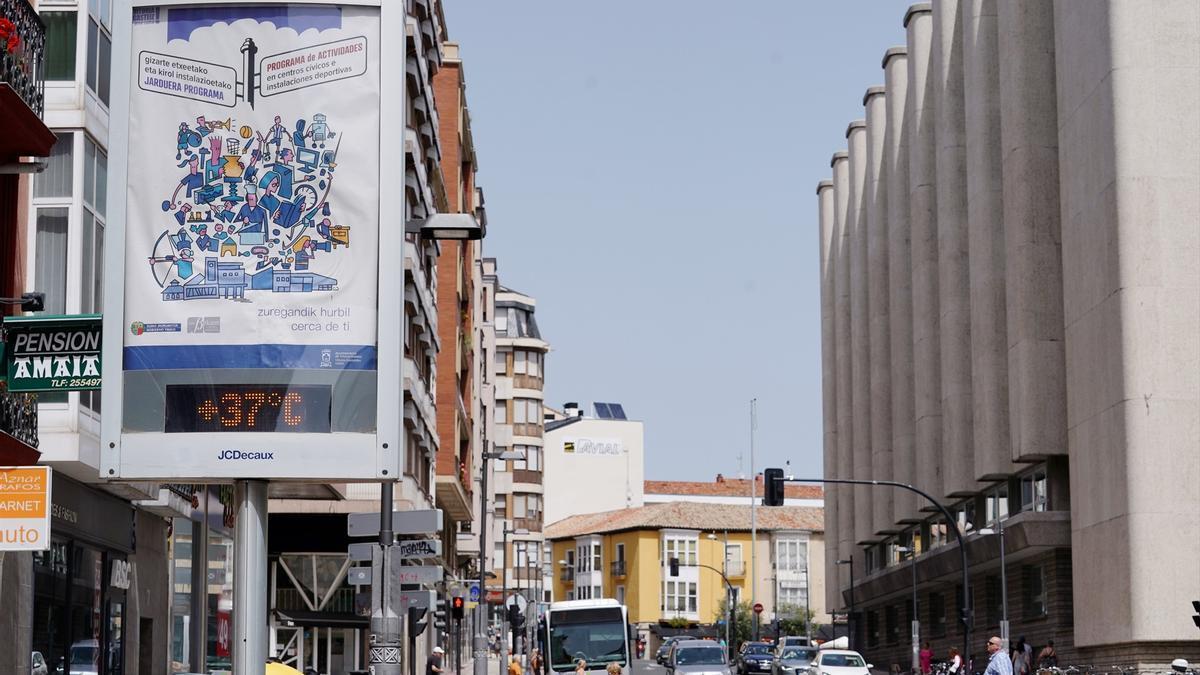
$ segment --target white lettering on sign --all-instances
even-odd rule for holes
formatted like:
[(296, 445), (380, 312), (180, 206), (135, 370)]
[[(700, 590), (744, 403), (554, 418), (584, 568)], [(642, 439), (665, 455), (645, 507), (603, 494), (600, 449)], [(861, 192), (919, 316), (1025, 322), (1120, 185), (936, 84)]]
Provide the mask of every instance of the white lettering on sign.
[(578, 438), (564, 441), (564, 454), (609, 455), (621, 455), (625, 452), (622, 441), (618, 439), (607, 439)]
[(132, 564), (126, 561), (120, 560), (113, 560), (110, 581), (110, 586), (114, 588), (125, 589), (129, 589), (130, 585), (130, 576), (132, 569)]

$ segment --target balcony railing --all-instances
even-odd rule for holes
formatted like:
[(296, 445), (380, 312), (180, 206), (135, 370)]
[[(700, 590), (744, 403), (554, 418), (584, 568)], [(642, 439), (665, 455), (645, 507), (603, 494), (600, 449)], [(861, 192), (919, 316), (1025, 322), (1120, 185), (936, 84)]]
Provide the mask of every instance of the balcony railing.
[(560, 572), (559, 580), (565, 582), (573, 582), (575, 577), (575, 570), (571, 567), (563, 567)]
[(12, 87), (38, 117), (42, 116), (44, 109), (44, 91), (45, 27), (37, 13), (27, 0), (0, 0), (0, 79)]
[(626, 560), (618, 560), (610, 562), (610, 574), (614, 577), (622, 577), (626, 576)]
[(725, 563), (726, 567), (726, 575), (730, 577), (743, 577), (745, 574), (745, 562), (741, 560), (730, 560)]
[(36, 395), (21, 393), (11, 393), (7, 391), (3, 384), (0, 384), (0, 435), (6, 435), (31, 449), (36, 450), (39, 444), (38, 433), (38, 411)]

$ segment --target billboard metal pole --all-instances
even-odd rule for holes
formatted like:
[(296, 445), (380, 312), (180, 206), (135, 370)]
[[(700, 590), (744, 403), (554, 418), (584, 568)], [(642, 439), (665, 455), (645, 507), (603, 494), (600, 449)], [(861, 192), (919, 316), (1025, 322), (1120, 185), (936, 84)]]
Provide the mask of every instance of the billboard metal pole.
[(238, 480), (235, 485), (237, 516), (235, 531), (234, 572), (234, 632), (236, 639), (233, 651), (233, 671), (238, 675), (261, 672), (267, 660), (267, 591), (269, 587), (267, 571), (267, 532), (268, 482), (259, 480)]

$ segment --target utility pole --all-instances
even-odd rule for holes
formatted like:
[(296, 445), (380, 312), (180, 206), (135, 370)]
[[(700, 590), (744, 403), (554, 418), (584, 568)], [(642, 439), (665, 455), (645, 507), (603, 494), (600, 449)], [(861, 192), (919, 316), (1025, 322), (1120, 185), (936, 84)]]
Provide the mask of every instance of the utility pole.
[(380, 508), (379, 549), (372, 554), (372, 612), (370, 621), (369, 656), (369, 667), (375, 675), (401, 675), (402, 632), (401, 619), (392, 605), (393, 593), (391, 572), (394, 547), (393, 516), (394, 503), (393, 494), (394, 482), (386, 481), (381, 483)]
[[(750, 605), (754, 605), (756, 601), (756, 549), (757, 539), (756, 516), (757, 496), (756, 492), (757, 476), (755, 466), (756, 398), (751, 398), (750, 403), (750, 478), (751, 492), (750, 496), (751, 526), (750, 581)], [(755, 614), (753, 635), (754, 639), (758, 640), (758, 616)]]

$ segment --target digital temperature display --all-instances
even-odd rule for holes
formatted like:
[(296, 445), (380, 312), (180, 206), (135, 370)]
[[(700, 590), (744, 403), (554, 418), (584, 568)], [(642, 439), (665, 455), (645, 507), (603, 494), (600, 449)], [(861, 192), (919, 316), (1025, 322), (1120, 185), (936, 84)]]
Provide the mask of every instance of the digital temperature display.
[(165, 433), (210, 432), (288, 432), (329, 433), (331, 429), (331, 387), (327, 385), (269, 385), (204, 384), (200, 385), (167, 385), (165, 395)]

